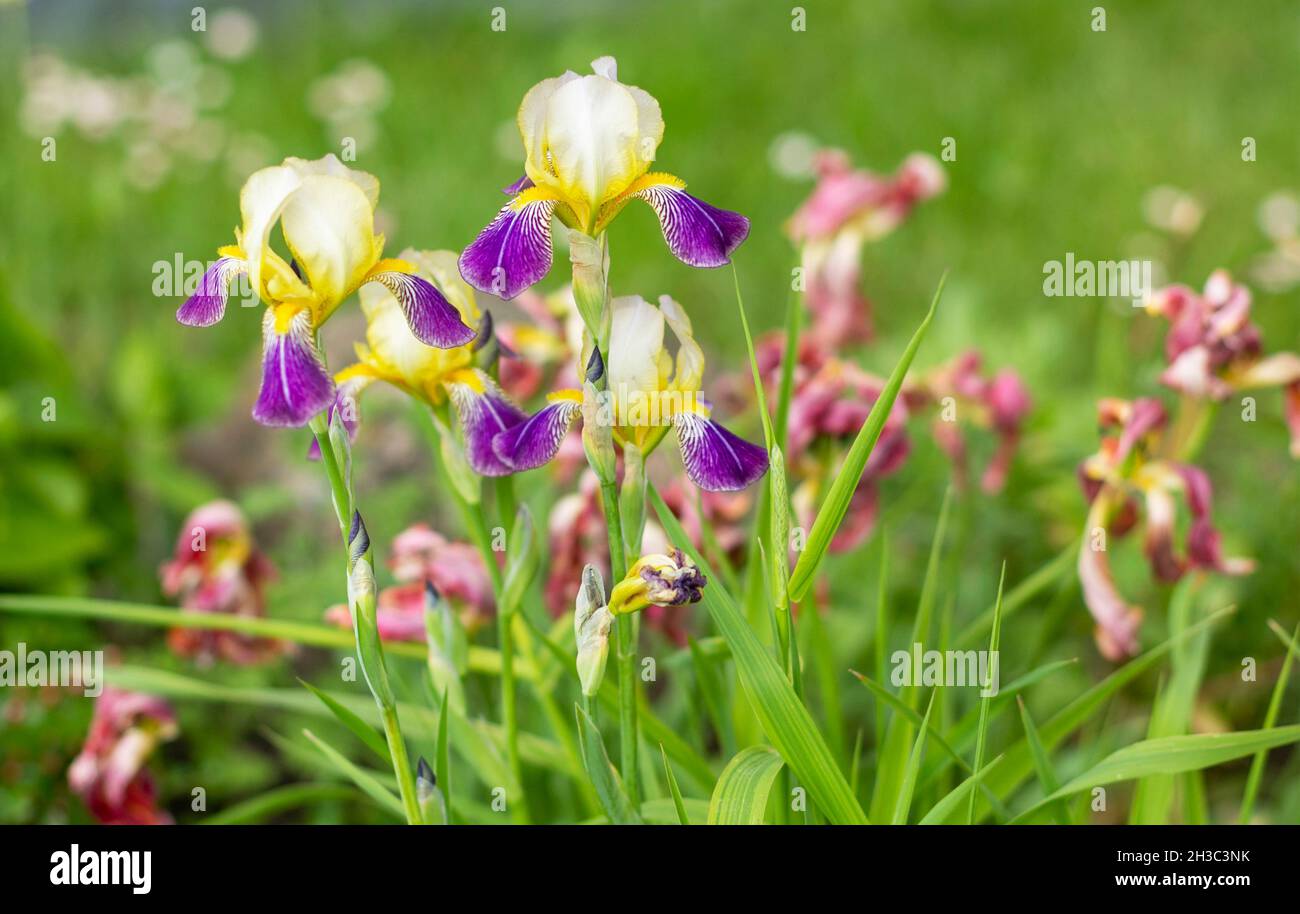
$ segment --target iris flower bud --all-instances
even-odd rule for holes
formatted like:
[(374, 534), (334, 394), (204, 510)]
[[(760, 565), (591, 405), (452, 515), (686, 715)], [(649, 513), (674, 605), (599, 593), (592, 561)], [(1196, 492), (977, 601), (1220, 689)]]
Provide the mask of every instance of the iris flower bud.
[(613, 618), (605, 603), (604, 588), (600, 573), (593, 565), (587, 564), (583, 570), (581, 586), (576, 600), (574, 622), (577, 647), (577, 668), (584, 695), (590, 696), (596, 694), (602, 682), (608, 657), (609, 639)]

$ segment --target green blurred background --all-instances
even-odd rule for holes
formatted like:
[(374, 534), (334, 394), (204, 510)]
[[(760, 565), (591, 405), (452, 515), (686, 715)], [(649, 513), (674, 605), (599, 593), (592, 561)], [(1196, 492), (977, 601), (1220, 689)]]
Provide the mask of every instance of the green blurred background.
[[(258, 313), (235, 308), (218, 327), (196, 332), (173, 321), (179, 299), (154, 296), (154, 262), (212, 258), (238, 220), (238, 187), (249, 172), (290, 155), (316, 158), (357, 140), (357, 166), (381, 178), (381, 219), (391, 247), (462, 248), (488, 220), (522, 167), (512, 116), (524, 92), (537, 81), (613, 53), (621, 76), (659, 98), (667, 126), (657, 165), (685, 178), (700, 197), (751, 216), (754, 231), (736, 259), (755, 329), (779, 327), (795, 258), (781, 225), (812, 187), (774, 167), (793, 133), (848, 150), (858, 165), (888, 172), (915, 149), (938, 155), (945, 136), (957, 141), (947, 191), (866, 254), (865, 284), (881, 336), (859, 359), (879, 373), (891, 368), (945, 267), (952, 271), (942, 312), (916, 363), (926, 368), (973, 346), (1025, 376), (1037, 405), (1005, 495), (963, 498), (952, 564), (954, 616), (967, 619), (988, 604), (1002, 557), (1013, 582), (1038, 567), (1082, 529), (1084, 506), (1073, 475), (1076, 462), (1096, 449), (1095, 398), (1157, 394), (1164, 326), (1119, 300), (1043, 297), (1043, 265), (1072, 251), (1080, 258), (1155, 257), (1171, 279), (1199, 286), (1214, 267), (1227, 266), (1256, 290), (1255, 316), (1269, 350), (1300, 349), (1300, 288), (1253, 283), (1251, 265), (1272, 246), (1257, 216), (1267, 197), (1298, 189), (1295, 99), (1300, 97), (1300, 12), (1293, 3), (1109, 2), (1105, 32), (1094, 31), (1090, 2), (805, 1), (806, 31), (792, 30), (792, 3), (504, 2), (505, 31), (493, 30), (493, 3), (204, 3), (207, 31), (191, 30), (193, 2), (0, 3), (0, 141), (8, 145), (0, 183), (0, 589), (161, 602), (156, 573), (186, 512), (216, 495), (237, 499), (281, 571), (270, 612), (313, 621), (338, 597), (330, 507), (317, 468), (302, 460), (308, 433), (262, 429), (248, 418), (258, 379)], [(1229, 552), (1256, 557), (1260, 570), (1246, 579), (1213, 582), (1208, 602), (1238, 602), (1240, 613), (1217, 637), (1206, 683), (1234, 727), (1257, 727), (1268, 688), (1242, 691), (1235, 675), (1243, 655), (1273, 660), (1279, 651), (1263, 620), (1294, 624), (1298, 603), (1298, 466), (1287, 456), (1280, 393), (1262, 392), (1255, 424), (1222, 409), (1204, 454)], [(687, 307), (710, 357), (709, 377), (742, 366), (743, 350), (728, 272), (691, 270), (668, 257), (648, 209), (619, 219), (612, 242), (616, 292), (673, 295)], [(78, 804), (62, 792), (63, 769), (84, 733), (89, 707), (27, 700), (4, 726), (0, 821), (78, 818)], [(360, 443), (363, 500), (376, 544), (416, 519), (445, 526), (420, 430), (396, 397), (374, 396)], [(183, 706), (184, 743), (168, 746), (167, 788), (203, 783), (227, 796), (275, 781), (278, 763), (256, 736), (256, 713)], [(914, 458), (884, 489), (897, 606), (912, 606), (948, 469), (920, 423)], [(133, 661), (182, 670), (155, 630), (0, 616), (0, 640), (70, 648), (111, 642)], [(1064, 696), (1104, 674), (1076, 588), (1021, 620), (1027, 645), (1084, 660)], [(861, 552), (831, 565), (846, 655), (859, 642), (876, 586)], [(1198, 230), (1184, 238), (1151, 225), (1143, 202), (1161, 184), (1189, 191), (1205, 211)], [(1115, 555), (1125, 592), (1148, 608), (1147, 644), (1160, 636), (1166, 591), (1151, 583), (1134, 541)], [(325, 330), (335, 366), (361, 333), (358, 309), (348, 309)], [(218, 670), (222, 682), (293, 684), (289, 670)], [(1291, 787), (1280, 813), (1300, 820), (1300, 788)], [(293, 662), (302, 676), (331, 662), (309, 654)], [(1242, 161), (1242, 138), (1256, 139), (1257, 161)], [(49, 396), (58, 419), (41, 420)]]

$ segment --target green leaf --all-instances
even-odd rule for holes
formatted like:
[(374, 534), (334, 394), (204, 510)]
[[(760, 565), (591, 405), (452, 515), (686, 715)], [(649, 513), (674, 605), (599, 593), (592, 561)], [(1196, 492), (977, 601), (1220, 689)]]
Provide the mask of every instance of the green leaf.
[(694, 638), (688, 637), (688, 645), (695, 673), (696, 682), (703, 697), (706, 711), (725, 753), (734, 755), (737, 746), (735, 734), (728, 708), (728, 696), (722, 673), (721, 662), (703, 652)]
[[(1039, 731), (1043, 746), (1049, 751), (1086, 722), (1116, 693), (1139, 676), (1150, 669), (1177, 644), (1206, 627), (1216, 624), (1234, 612), (1234, 607), (1227, 607), (1196, 623), (1180, 636), (1171, 639), (1135, 658), (1080, 695), (1045, 723)], [(1031, 753), (1026, 741), (1022, 740), (1002, 755), (997, 763), (990, 763), (990, 772), (983, 782), (995, 795), (1006, 796), (1034, 770)]]
[(610, 822), (617, 824), (641, 824), (641, 818), (630, 802), (618, 773), (608, 758), (600, 732), (585, 711), (575, 703), (575, 711), (578, 723), (578, 736), (582, 754), (588, 775), (595, 789), (600, 802)]
[[(346, 629), (280, 619), (212, 613), (184, 613), (176, 608), (126, 602), (33, 594), (2, 594), (0, 598), (0, 612), (28, 613), (44, 616), (106, 619), (113, 621), (154, 626), (229, 631), (260, 637), (274, 638), (308, 646), (332, 649), (351, 650), (355, 644), (352, 633)], [(471, 646), (468, 655), (469, 671), (494, 675), (500, 672), (500, 655), (493, 649)], [(391, 642), (385, 646), (385, 653), (425, 661), (427, 651), (423, 644), (412, 642)], [(516, 661), (516, 673), (520, 678), (533, 679), (536, 673), (531, 666), (521, 665)]]
[(692, 546), (680, 523), (653, 486), (650, 491), (657, 515), (671, 542), (682, 544), (702, 570), (712, 579), (704, 589), (703, 601), (715, 626), (730, 648), (742, 687), (765, 732), (796, 776), (815, 798), (821, 812), (835, 824), (866, 824), (867, 820), (807, 709), (795, 694), (791, 684), (766, 648), (760, 642), (725, 589), (721, 588), (707, 563)]
[(1300, 724), (1274, 729), (1222, 733), (1183, 735), (1144, 740), (1116, 751), (1088, 770), (1074, 778), (1019, 816), (1020, 821), (1026, 819), (1050, 803), (1078, 792), (1111, 783), (1139, 778), (1158, 773), (1172, 774), (1203, 769), (1279, 746), (1300, 742)]
[(401, 801), (380, 782), (375, 776), (356, 765), (305, 727), (302, 732), (330, 762), (336, 768), (382, 807), (403, 821), (407, 818)]
[[(1034, 598), (1057, 582), (1064, 574), (1073, 573), (1079, 542), (1075, 541), (1022, 581), (1005, 596), (1002, 609), (1003, 621), (1030, 603)], [(967, 647), (975, 644), (991, 627), (996, 607), (991, 605), (955, 637), (954, 642), (957, 647)]]
[[(1060, 784), (1029, 713), (1021, 697), (1017, 694), (1017, 700), (1020, 716), (1034, 764), (1044, 795), (1050, 795), (1058, 789)], [(1067, 805), (1062, 802), (1052, 804), (1053, 815), (1060, 825), (1070, 824)]]
[(912, 338), (877, 399), (849, 451), (816, 517), (805, 547), (796, 564), (789, 586), (790, 599), (797, 602), (804, 598), (829, 547), (832, 538), (842, 522), (872, 450), (881, 433), (916, 353), (934, 317), (946, 280), (946, 272), (940, 280), (928, 312)]
[(524, 504), (519, 506), (510, 535), (499, 610), (506, 616), (512, 615), (518, 607), (524, 593), (536, 574), (540, 561), (540, 557), (531, 510)]
[(437, 779), (437, 785), (442, 792), (449, 811), (452, 805), (451, 782), (450, 775), (449, 714), (449, 693), (444, 690), (440, 707), (435, 748), (435, 775)]
[[(1269, 625), (1288, 648), (1272, 693), (1263, 724), (1263, 731), (1271, 730), (1275, 726), (1289, 677), (1292, 662), (1300, 651), (1295, 642), (1300, 638), (1300, 625), (1296, 626), (1295, 634), (1289, 639), (1280, 627), (1270, 619)], [(1267, 750), (1257, 752), (1253, 759), (1248, 775), (1239, 818), (1240, 824), (1248, 824), (1252, 816), (1254, 805), (1266, 762)]]
[(986, 767), (977, 774), (973, 774), (969, 776), (931, 808), (919, 822), (920, 825), (933, 825), (942, 823), (948, 818), (956, 813), (963, 799), (971, 795), (976, 787), (983, 787), (982, 781), (992, 767)]
[[(884, 740), (877, 750), (876, 778), (871, 799), (870, 814), (873, 819), (882, 820), (889, 817), (896, 804), (912, 738), (912, 723), (893, 717), (887, 726)], [(912, 631), (908, 646), (928, 640), (938, 586), (941, 556), (945, 541), (953, 489), (946, 490), (936, 525)], [(921, 685), (914, 682), (901, 688), (900, 699), (910, 708), (915, 709), (919, 701)]]
[(336, 719), (355, 735), (388, 765), (392, 763), (390, 752), (383, 736), (353, 712), (329, 695), (304, 680), (299, 679), (300, 684), (306, 688), (332, 712)]
[(929, 722), (938, 690), (931, 692), (930, 701), (918, 730), (917, 738), (910, 755), (905, 769), (891, 823), (897, 825), (906, 825), (918, 773), (925, 754), (926, 741), (929, 730)]
[(735, 755), (724, 769), (711, 796), (707, 822), (712, 825), (754, 825), (763, 824), (771, 789), (784, 764), (779, 753), (767, 746), (750, 746)]
[(320, 801), (337, 801), (354, 799), (361, 796), (354, 788), (339, 784), (318, 783), (305, 783), (277, 787), (243, 801), (196, 822), (203, 825), (232, 825), (257, 823), (283, 811), (311, 804)]
[[(991, 682), (983, 682), (981, 691), (978, 726), (973, 771), (977, 774), (982, 769), (986, 742), (990, 703), (993, 696), (988, 693)], [(1000, 638), (1002, 601), (1006, 574), (1006, 563), (1004, 559), (1001, 571), (995, 605), (995, 612), (990, 640), (989, 653), (991, 664), (1000, 666), (999, 642)], [(975, 797), (972, 792), (969, 799), (967, 824), (973, 823)]]
[(661, 742), (660, 748), (667, 781), (678, 817), (679, 825), (691, 825), (681, 793), (666, 752)]

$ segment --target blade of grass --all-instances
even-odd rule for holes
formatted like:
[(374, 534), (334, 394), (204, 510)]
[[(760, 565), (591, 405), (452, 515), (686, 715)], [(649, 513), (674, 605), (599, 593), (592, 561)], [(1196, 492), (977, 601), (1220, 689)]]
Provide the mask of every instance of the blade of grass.
[(353, 712), (326, 693), (300, 678), (299, 683), (306, 688), (332, 712), (336, 719), (355, 735), (387, 765), (391, 763), (390, 753), (382, 735)]
[[(1154, 666), (1177, 644), (1207, 627), (1218, 624), (1235, 611), (1235, 607), (1229, 606), (1214, 613), (1192, 626), (1180, 636), (1168, 640), (1127, 663), (1069, 703), (1039, 729), (1043, 747), (1049, 751), (1094, 716), (1114, 694)], [(984, 782), (995, 795), (1006, 796), (1032, 772), (1032, 757), (1026, 741), (1022, 740), (1005, 752)]]
[(940, 280), (929, 309), (888, 379), (849, 450), (817, 514), (804, 549), (797, 561), (789, 583), (790, 600), (798, 602), (804, 598), (829, 547), (832, 538), (842, 522), (874, 446), (881, 433), (916, 353), (933, 320), (947, 277), (946, 271)]
[[(888, 722), (884, 740), (877, 748), (876, 774), (869, 813), (874, 820), (886, 820), (896, 804), (909, 751), (913, 738), (913, 724), (909, 721), (895, 716)], [(953, 494), (951, 486), (946, 490), (936, 524), (913, 627), (907, 647), (928, 641), (938, 586), (939, 572)], [(914, 681), (901, 688), (899, 697), (908, 708), (916, 709), (922, 685)]]
[[(1058, 581), (1064, 575), (1073, 571), (1079, 543), (1075, 541), (1010, 590), (1005, 596), (1002, 611), (1004, 621), (1029, 604), (1031, 600)], [(991, 627), (996, 606), (990, 605), (982, 614), (966, 626), (954, 639), (955, 648), (972, 647)]]
[(669, 788), (678, 817), (679, 825), (691, 825), (681, 793), (666, 752), (661, 742), (660, 746), (662, 760)]
[[(981, 683), (981, 696), (979, 708), (979, 719), (973, 768), (973, 772), (977, 774), (982, 770), (989, 718), (990, 703), (992, 696), (989, 689), (996, 675), (993, 671), (995, 665), (1000, 666), (999, 644), (1000, 638), (1002, 602), (1006, 572), (1006, 563), (1004, 559), (1002, 566), (995, 605), (995, 611), (989, 645), (990, 681)], [(973, 824), (974, 814), (975, 795), (971, 792), (968, 804), (967, 824)]]
[[(1298, 624), (1289, 642), (1285, 634), (1271, 619), (1269, 625), (1282, 640), (1287, 648), (1279, 674), (1272, 691), (1263, 724), (1264, 732), (1273, 729), (1280, 712), (1281, 705), (1288, 681), (1292, 662), (1300, 651), (1296, 646), (1296, 642), (1300, 637), (1300, 624)], [(1267, 750), (1262, 750), (1254, 756), (1248, 775), (1239, 818), (1239, 824), (1248, 824), (1252, 816), (1267, 757)]]
[(1204, 769), (1276, 747), (1300, 742), (1300, 724), (1273, 729), (1222, 733), (1183, 735), (1146, 740), (1125, 747), (1112, 753), (1095, 766), (1077, 776), (1020, 815), (1018, 820), (1025, 820), (1050, 803), (1078, 792), (1119, 781), (1136, 779), (1155, 773), (1177, 773)]
[(356, 789), (342, 784), (316, 783), (304, 783), (277, 787), (233, 805), (196, 823), (204, 825), (232, 825), (256, 823), (281, 812), (322, 801), (338, 801), (353, 800), (362, 796)]
[(435, 754), (435, 776), (437, 780), (437, 784), (443, 795), (449, 811), (451, 810), (453, 801), (451, 790), (450, 765), (449, 725), (449, 692), (444, 688), (438, 721)]
[(925, 747), (929, 729), (930, 716), (934, 706), (937, 690), (931, 692), (930, 701), (924, 716), (918, 728), (918, 733), (904, 772), (891, 822), (896, 825), (906, 825), (917, 777), (925, 752)]
[(401, 801), (371, 774), (353, 763), (343, 755), (308, 729), (304, 728), (302, 733), (330, 762), (336, 768), (383, 808), (405, 822), (405, 812)]
[(867, 820), (807, 709), (795, 694), (792, 685), (767, 649), (762, 645), (726, 590), (718, 586), (705, 561), (692, 546), (681, 525), (652, 485), (650, 492), (656, 513), (671, 542), (682, 544), (697, 564), (712, 580), (704, 589), (703, 602), (716, 628), (729, 645), (742, 687), (765, 732), (800, 781), (817, 800), (820, 811), (836, 824), (865, 824)]
[[(1039, 736), (1036, 728), (1021, 696), (1016, 695), (1020, 716), (1034, 764), (1044, 795), (1050, 795), (1059, 789), (1060, 784)], [(1051, 809), (1059, 825), (1070, 825), (1068, 810), (1064, 802), (1052, 803)]]
[(767, 746), (752, 746), (742, 750), (730, 760), (720, 776), (710, 799), (707, 824), (716, 825), (756, 825), (763, 824), (773, 784), (785, 763), (779, 753)]
[(972, 794), (976, 787), (982, 787), (982, 781), (992, 766), (985, 768), (978, 773), (969, 776), (935, 804), (917, 824), (922, 825), (933, 825), (941, 823), (956, 812), (964, 798)]

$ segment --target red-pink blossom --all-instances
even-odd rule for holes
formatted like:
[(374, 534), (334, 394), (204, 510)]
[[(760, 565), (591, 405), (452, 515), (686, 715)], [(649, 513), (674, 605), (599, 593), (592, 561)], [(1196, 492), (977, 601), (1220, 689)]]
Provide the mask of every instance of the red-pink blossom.
[(160, 743), (175, 738), (179, 731), (175, 715), (168, 702), (153, 696), (106, 687), (97, 699), (90, 728), (82, 749), (68, 770), (69, 786), (83, 799), (92, 815), (102, 824), (169, 825), (173, 819), (158, 806), (156, 784), (144, 764)]

